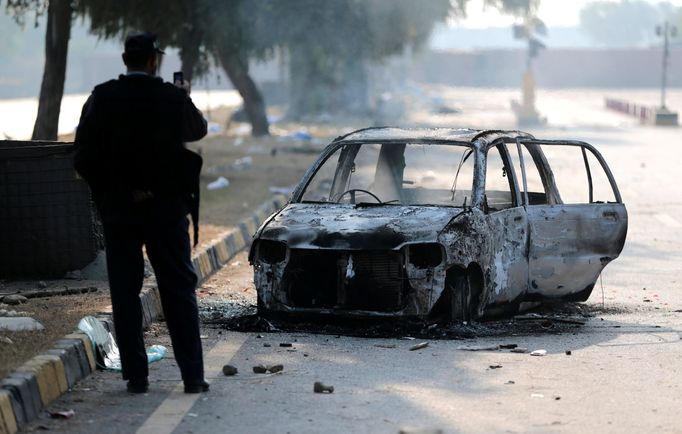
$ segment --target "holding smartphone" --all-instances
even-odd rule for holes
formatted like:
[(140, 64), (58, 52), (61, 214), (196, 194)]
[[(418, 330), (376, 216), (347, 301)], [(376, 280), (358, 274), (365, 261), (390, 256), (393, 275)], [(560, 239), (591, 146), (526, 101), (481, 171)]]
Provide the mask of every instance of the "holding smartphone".
[(173, 73), (173, 83), (176, 84), (182, 84), (184, 80), (184, 76), (182, 71), (178, 71)]

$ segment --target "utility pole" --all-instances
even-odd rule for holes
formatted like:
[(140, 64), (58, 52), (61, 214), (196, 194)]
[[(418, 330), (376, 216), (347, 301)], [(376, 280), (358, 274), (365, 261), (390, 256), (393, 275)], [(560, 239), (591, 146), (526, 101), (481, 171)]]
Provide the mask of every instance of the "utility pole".
[(535, 125), (544, 123), (544, 118), (541, 117), (535, 106), (535, 81), (532, 67), (533, 59), (536, 58), (541, 50), (546, 48), (544, 44), (539, 40), (538, 36), (545, 36), (547, 33), (547, 29), (543, 22), (527, 11), (523, 24), (515, 25), (513, 29), (515, 39), (523, 40), (527, 41), (526, 63), (522, 81), (522, 93), (521, 104), (513, 100), (512, 107), (516, 114), (517, 118), (517, 123), (521, 126)]
[(656, 35), (663, 37), (662, 73), (661, 86), (660, 106), (656, 111), (655, 125), (677, 125), (678, 121), (678, 114), (669, 110), (666, 105), (667, 72), (668, 68), (670, 51), (669, 48), (669, 38), (674, 38), (677, 34), (677, 28), (673, 25), (669, 25), (668, 21), (665, 21), (663, 25), (656, 26)]

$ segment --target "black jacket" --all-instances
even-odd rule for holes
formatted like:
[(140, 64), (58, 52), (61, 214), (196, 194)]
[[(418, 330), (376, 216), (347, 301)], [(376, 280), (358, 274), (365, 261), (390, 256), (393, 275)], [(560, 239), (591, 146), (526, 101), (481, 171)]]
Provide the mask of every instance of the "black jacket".
[[(75, 140), (76, 151), (74, 161), (76, 170), (90, 185), (94, 199), (105, 222), (138, 218), (142, 206), (132, 202), (133, 190), (150, 191), (154, 197), (145, 207), (173, 203), (182, 198), (187, 206), (189, 198), (196, 192), (196, 213), (198, 216), (198, 180), (201, 158), (185, 149), (183, 143), (201, 139), (207, 133), (206, 122), (185, 91), (156, 77), (137, 75), (122, 75), (117, 79), (96, 86), (83, 108)], [(186, 214), (189, 209), (177, 210)], [(166, 216), (170, 209), (163, 209)]]

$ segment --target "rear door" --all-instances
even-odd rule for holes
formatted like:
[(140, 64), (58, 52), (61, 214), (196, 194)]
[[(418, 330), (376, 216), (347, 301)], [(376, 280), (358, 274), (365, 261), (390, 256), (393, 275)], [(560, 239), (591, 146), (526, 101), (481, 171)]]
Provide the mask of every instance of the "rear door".
[(623, 247), (627, 230), (627, 213), (614, 179), (602, 156), (590, 145), (580, 142), (547, 142), (530, 141), (521, 143), (522, 163), (527, 180), (524, 193), (530, 230), (528, 300), (559, 298), (582, 300), (587, 299), (599, 275), (605, 266), (619, 255)]

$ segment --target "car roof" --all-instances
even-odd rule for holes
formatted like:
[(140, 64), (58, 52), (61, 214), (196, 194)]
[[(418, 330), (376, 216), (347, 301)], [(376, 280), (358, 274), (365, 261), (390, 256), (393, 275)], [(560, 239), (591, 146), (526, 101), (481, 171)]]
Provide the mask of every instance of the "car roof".
[(459, 128), (410, 128), (388, 127), (373, 127), (358, 130), (336, 138), (333, 142), (358, 142), (391, 141), (403, 142), (407, 141), (424, 142), (434, 141), (441, 142), (467, 142), (472, 144), (477, 141), (483, 141), (489, 143), (499, 138), (516, 139), (516, 138), (533, 139), (533, 136), (525, 132), (513, 130), (483, 130)]

